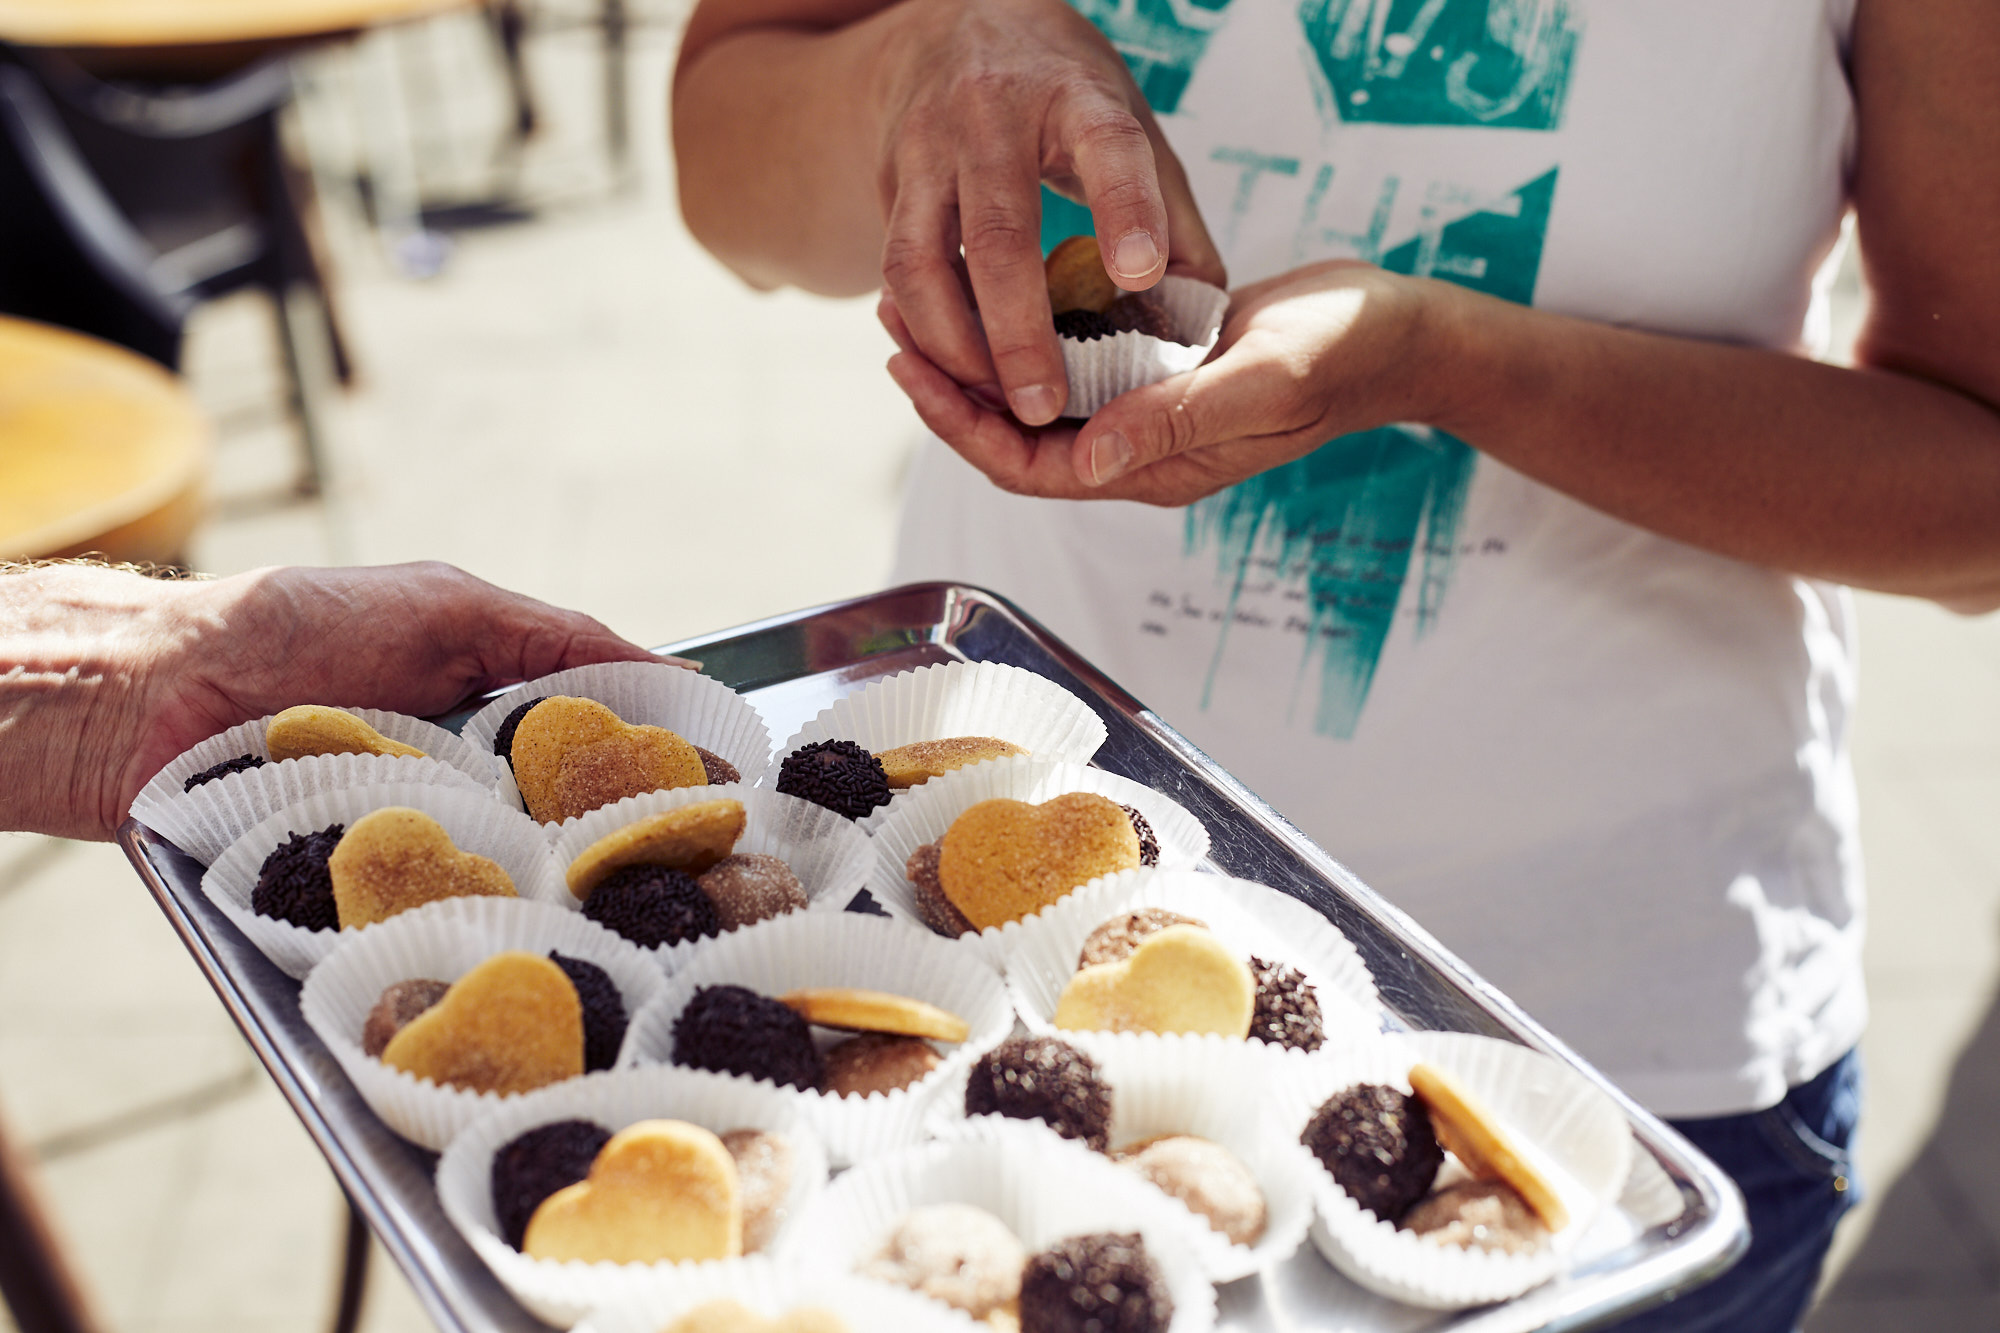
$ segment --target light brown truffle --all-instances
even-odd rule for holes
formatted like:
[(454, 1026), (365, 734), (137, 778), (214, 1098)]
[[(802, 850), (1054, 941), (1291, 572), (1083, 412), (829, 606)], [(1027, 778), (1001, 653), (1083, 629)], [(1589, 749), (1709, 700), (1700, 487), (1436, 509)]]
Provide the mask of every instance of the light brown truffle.
[(807, 907), (809, 899), (798, 877), (783, 859), (766, 853), (735, 853), (725, 857), (699, 876), (698, 885), (714, 906), (725, 930), (734, 929)]
[(1084, 941), (1078, 966), (1085, 967), (1119, 961), (1129, 956), (1142, 940), (1173, 924), (1206, 927), (1203, 921), (1164, 909), (1147, 907), (1124, 913), (1109, 919), (1096, 927)]
[(919, 846), (906, 861), (906, 874), (913, 886), (916, 911), (920, 919), (936, 933), (953, 938), (977, 931), (944, 892), (938, 876), (938, 867), (941, 854), (941, 841)]
[(792, 1185), (796, 1159), (790, 1141), (775, 1133), (744, 1128), (725, 1132), (720, 1139), (731, 1155), (737, 1170), (743, 1218), (742, 1250), (747, 1254), (763, 1250), (775, 1237), (786, 1218), (786, 1204)]
[(1518, 1193), (1504, 1182), (1474, 1180), (1464, 1180), (1439, 1189), (1411, 1206), (1400, 1225), (1437, 1243), (1509, 1253), (1528, 1253), (1548, 1243), (1549, 1233)]
[(410, 1022), (436, 1004), (449, 990), (449, 983), (426, 979), (412, 979), (395, 983), (385, 989), (365, 1021), (363, 1029), (362, 1046), (365, 1054), (372, 1058), (379, 1058), (391, 1039)]
[(1189, 1135), (1168, 1135), (1131, 1145), (1117, 1153), (1115, 1159), (1182, 1203), (1237, 1245), (1252, 1246), (1263, 1236), (1267, 1218), (1266, 1202), (1254, 1176), (1239, 1158), (1216, 1143)]
[(928, 1043), (918, 1038), (881, 1033), (867, 1033), (840, 1042), (827, 1051), (820, 1090), (840, 1096), (865, 1096), (875, 1093), (886, 1093), (910, 1086), (934, 1071), (943, 1061)]

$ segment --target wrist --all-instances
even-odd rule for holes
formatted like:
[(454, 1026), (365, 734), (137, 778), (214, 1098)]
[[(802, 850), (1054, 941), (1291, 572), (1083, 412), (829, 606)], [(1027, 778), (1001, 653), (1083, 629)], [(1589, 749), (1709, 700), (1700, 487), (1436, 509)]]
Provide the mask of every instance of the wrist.
[(1477, 434), (1495, 399), (1494, 385), (1504, 377), (1499, 358), (1513, 336), (1512, 328), (1527, 308), (1438, 280), (1419, 280), (1426, 289), (1421, 320), (1419, 413), (1411, 418), (1462, 439)]

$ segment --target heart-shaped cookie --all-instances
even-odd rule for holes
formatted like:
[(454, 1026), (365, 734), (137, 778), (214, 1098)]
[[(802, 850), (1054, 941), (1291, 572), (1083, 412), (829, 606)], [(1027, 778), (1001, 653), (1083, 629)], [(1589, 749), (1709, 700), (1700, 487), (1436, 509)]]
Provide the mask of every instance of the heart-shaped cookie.
[(994, 759), (1028, 754), (1022, 747), (1006, 740), (990, 737), (955, 737), (944, 739), (921, 741), (879, 752), (876, 756), (892, 789), (906, 789), (960, 768)]
[(1139, 866), (1139, 842), (1131, 822), (1119, 804), (1092, 793), (1068, 793), (1037, 805), (1008, 799), (983, 800), (960, 814), (942, 839), (938, 871), (942, 891), (972, 925), (981, 930), (1016, 921), (1043, 909), (1091, 879)]
[(955, 1043), (965, 1041), (970, 1035), (969, 1025), (960, 1017), (926, 1002), (887, 992), (850, 988), (807, 988), (785, 993), (777, 998), (812, 1024), (854, 1032), (873, 1032), (925, 1038)]
[(581, 1002), (569, 977), (550, 959), (526, 952), (505, 952), (488, 958), (454, 982), (441, 1000), (397, 1031), (381, 1054), (384, 1063), (434, 1083), (482, 1093), (512, 1094), (582, 1075), (584, 1071), (584, 1035)]
[(340, 928), (356, 928), (386, 920), (406, 910), (440, 899), (462, 896), (517, 897), (517, 891), (506, 871), (491, 859), (458, 849), (443, 826), (425, 813), (405, 807), (389, 807), (374, 811), (354, 822), (340, 839), (327, 863)]
[(663, 1329), (661, 1333), (850, 1333), (849, 1326), (837, 1315), (822, 1307), (797, 1307), (773, 1319), (768, 1319), (734, 1300), (721, 1299), (707, 1302), (687, 1312)]
[(745, 831), (746, 815), (742, 803), (734, 798), (700, 802), (651, 815), (609, 833), (583, 850), (569, 865), (565, 878), (572, 894), (580, 900), (588, 897), (591, 889), (616, 870), (635, 864), (657, 865), (699, 876), (725, 858)]
[(658, 727), (628, 724), (606, 705), (587, 699), (555, 695), (534, 706), (520, 721), (510, 750), (516, 780), (530, 814), (543, 823), (559, 823), (628, 796), (656, 790), (707, 785), (707, 773), (696, 748), (674, 732)]
[(1197, 926), (1175, 925), (1148, 936), (1123, 960), (1083, 968), (1070, 979), (1058, 1002), (1053, 1024), (1057, 1029), (1212, 1034), (1243, 1038), (1248, 1034), (1254, 1008), (1255, 986), (1249, 967), (1208, 930)]
[(424, 757), (424, 752), (384, 736), (359, 717), (338, 708), (316, 705), (299, 705), (276, 714), (267, 725), (266, 741), (272, 760), (279, 761), (314, 755), (367, 754)]
[(539, 1259), (632, 1263), (728, 1258), (742, 1254), (743, 1217), (737, 1169), (725, 1144), (708, 1129), (675, 1120), (653, 1120), (636, 1123), (615, 1135), (595, 1159), (587, 1179), (550, 1195), (535, 1211), (524, 1235), (523, 1252)]
[(1530, 1159), (1534, 1150), (1524, 1147), (1479, 1098), (1441, 1067), (1419, 1063), (1409, 1071), (1411, 1086), (1430, 1114), (1436, 1136), (1477, 1179), (1503, 1181), (1516, 1191), (1551, 1232), (1562, 1231), (1570, 1222), (1570, 1213), (1558, 1190)]

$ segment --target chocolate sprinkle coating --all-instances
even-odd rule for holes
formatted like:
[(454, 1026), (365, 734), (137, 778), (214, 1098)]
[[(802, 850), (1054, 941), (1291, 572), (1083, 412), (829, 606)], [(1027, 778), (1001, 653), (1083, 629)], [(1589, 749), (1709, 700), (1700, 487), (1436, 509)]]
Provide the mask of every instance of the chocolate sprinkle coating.
[(493, 741), (494, 753), (508, 763), (511, 771), (512, 766), (511, 753), (512, 745), (519, 726), (529, 711), (542, 702), (546, 701), (549, 696), (542, 696), (523, 703), (509, 713), (503, 720), (496, 732)]
[(344, 824), (334, 824), (324, 829), (306, 834), (294, 833), (264, 859), (252, 897), (252, 909), (258, 914), (310, 930), (337, 930), (340, 926), (327, 862), (344, 833)]
[(1117, 331), (1104, 313), (1085, 309), (1073, 309), (1056, 314), (1053, 318), (1054, 327), (1059, 336), (1079, 341), (1089, 341), (1108, 336)]
[(581, 1004), (584, 1036), (584, 1066), (586, 1073), (611, 1069), (615, 1063), (627, 1029), (628, 1018), (622, 996), (608, 973), (592, 962), (551, 951), (549, 957), (567, 976), (576, 990)]
[(184, 792), (191, 792), (195, 787), (233, 774), (263, 767), (269, 761), (253, 754), (245, 754), (221, 762), (189, 777), (184, 784)]
[(738, 769), (720, 756), (699, 746), (694, 748), (703, 765), (705, 775), (708, 785), (724, 785), (741, 781), (741, 774)]
[(592, 889), (582, 908), (582, 915), (645, 949), (721, 934), (722, 922), (713, 903), (689, 874), (657, 865), (641, 864), (619, 868)]
[(1360, 1084), (1343, 1090), (1322, 1103), (1300, 1138), (1351, 1197), (1378, 1217), (1395, 1223), (1429, 1190), (1444, 1159), (1427, 1110), (1420, 1100), (1387, 1085)]
[(1149, 822), (1140, 810), (1130, 805), (1120, 805), (1132, 825), (1140, 847), (1140, 863), (1144, 868), (1158, 865), (1160, 851), (1158, 840)]
[(612, 1136), (611, 1132), (592, 1122), (574, 1119), (554, 1122), (530, 1130), (497, 1149), (491, 1162), (490, 1183), (499, 1230), (509, 1245), (519, 1251), (529, 1222), (539, 1205), (555, 1192), (586, 1178), (594, 1161)]
[(889, 802), (891, 793), (885, 772), (878, 758), (851, 740), (830, 740), (804, 745), (784, 759), (775, 790), (813, 802), (851, 819), (859, 819)]
[(1099, 1152), (1106, 1150), (1112, 1111), (1112, 1093), (1091, 1056), (1059, 1039), (1045, 1035), (1010, 1038), (982, 1057), (971, 1069), (965, 1099), (966, 1115), (997, 1114), (1011, 1118), (1042, 1120), (1063, 1137), (1078, 1140)]
[(1021, 1333), (1165, 1333), (1172, 1321), (1174, 1307), (1166, 1280), (1138, 1233), (1100, 1233), (1070, 1237), (1030, 1258), (1023, 1272), (1019, 1308)]
[(699, 988), (673, 1024), (673, 1064), (767, 1080), (804, 1091), (816, 1089), (825, 1071), (806, 1020), (785, 1004), (740, 986), (722, 985)]
[(1253, 956), (1249, 960), (1256, 989), (1249, 1037), (1267, 1043), (1305, 1051), (1317, 1051), (1325, 1041), (1323, 1016), (1314, 988), (1298, 969), (1283, 963), (1271, 963)]

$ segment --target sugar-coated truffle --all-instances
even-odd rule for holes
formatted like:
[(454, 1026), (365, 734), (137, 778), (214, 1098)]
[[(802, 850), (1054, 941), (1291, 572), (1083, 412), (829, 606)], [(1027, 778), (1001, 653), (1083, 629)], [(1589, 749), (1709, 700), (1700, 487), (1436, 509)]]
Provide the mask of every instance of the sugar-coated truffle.
[(856, 743), (848, 740), (830, 740), (804, 745), (783, 760), (776, 786), (777, 791), (806, 799), (851, 819), (861, 819), (890, 800), (889, 783), (879, 759)]
[(1381, 1219), (1396, 1222), (1429, 1191), (1444, 1158), (1438, 1142), (1427, 1110), (1420, 1100), (1388, 1085), (1359, 1084), (1340, 1091), (1320, 1105), (1300, 1138), (1351, 1197)]
[(1160, 849), (1157, 836), (1143, 813), (1134, 805), (1121, 805), (1132, 825), (1140, 846), (1140, 864), (1145, 867), (1155, 866), (1159, 863)]
[(519, 726), (530, 710), (546, 700), (550, 696), (542, 696), (524, 702), (508, 713), (496, 731), (493, 741), (494, 753), (512, 766), (512, 748), (514, 739)]
[(315, 832), (291, 835), (264, 859), (251, 899), (254, 912), (310, 930), (335, 930), (340, 926), (328, 862), (346, 829), (342, 823)]
[(1175, 1310), (1166, 1281), (1138, 1233), (1099, 1233), (1068, 1238), (1030, 1258), (1021, 1274), (1020, 1333), (1166, 1333)]
[(920, 919), (936, 933), (953, 938), (969, 933), (976, 933), (976, 929), (944, 892), (939, 874), (942, 846), (940, 841), (918, 847), (906, 861), (906, 874), (913, 886), (916, 911)]
[(734, 929), (808, 906), (808, 898), (800, 881), (789, 865), (779, 857), (763, 853), (736, 853), (725, 857), (699, 876), (698, 885), (714, 906), (724, 929)]
[(1439, 1189), (1414, 1204), (1404, 1216), (1400, 1225), (1437, 1243), (1509, 1253), (1525, 1253), (1539, 1248), (1548, 1242), (1549, 1232), (1519, 1193), (1503, 1181), (1469, 1179)]
[(615, 1063), (627, 1029), (628, 1017), (622, 996), (615, 983), (604, 969), (592, 962), (551, 951), (549, 957), (565, 974), (576, 989), (582, 1010), (584, 1038), (584, 1067), (586, 1072), (611, 1069)]
[(673, 1063), (770, 1081), (802, 1090), (815, 1090), (823, 1076), (823, 1062), (813, 1042), (808, 1022), (789, 1006), (740, 986), (722, 985), (698, 988), (673, 1025)]
[(613, 1135), (598, 1124), (575, 1119), (555, 1122), (531, 1129), (499, 1148), (492, 1159), (490, 1182), (499, 1231), (508, 1244), (519, 1251), (530, 1219), (542, 1202), (554, 1193), (586, 1178), (596, 1157)]
[(1078, 968), (1095, 966), (1128, 958), (1144, 938), (1175, 925), (1206, 927), (1204, 921), (1162, 908), (1146, 907), (1119, 914), (1101, 923), (1087, 936), (1080, 952)]
[(935, 1049), (921, 1038), (883, 1033), (866, 1033), (841, 1041), (826, 1052), (822, 1091), (841, 1096), (863, 1096), (900, 1090), (924, 1078), (942, 1063)]
[(775, 1236), (786, 1217), (785, 1205), (791, 1189), (794, 1170), (794, 1153), (789, 1139), (772, 1132), (743, 1128), (722, 1133), (721, 1140), (736, 1165), (743, 1218), (743, 1253), (754, 1253), (764, 1249)]
[(646, 949), (720, 934), (724, 925), (713, 903), (690, 874), (656, 865), (642, 864), (623, 867), (596, 884), (583, 904), (582, 915)]
[(1266, 1228), (1267, 1204), (1255, 1177), (1241, 1160), (1219, 1144), (1192, 1135), (1166, 1135), (1121, 1150), (1116, 1159), (1164, 1192), (1176, 1198), (1234, 1244), (1248, 1246), (1256, 1244)]
[(394, 983), (384, 990), (364, 1021), (362, 1043), (364, 1054), (378, 1059), (398, 1031), (440, 1001), (449, 989), (449, 983), (430, 979), (410, 979)]
[(1091, 1055), (1059, 1039), (1046, 1036), (1024, 1036), (1006, 1040), (978, 1060), (970, 1072), (964, 1107), (968, 1115), (996, 1114), (1012, 1118), (1042, 1120), (1063, 1137), (1079, 1140), (1100, 1152), (1106, 1148), (1112, 1112), (1112, 1093)]
[(268, 761), (254, 754), (244, 754), (221, 762), (190, 776), (184, 783), (184, 792), (191, 792), (195, 787), (233, 774), (263, 767)]
[(1325, 1040), (1323, 1016), (1314, 988), (1297, 968), (1283, 963), (1273, 963), (1251, 956), (1250, 965), (1256, 988), (1250, 1038), (1271, 1044), (1307, 1051), (1318, 1050)]
[(914, 1208), (899, 1221), (879, 1253), (856, 1269), (861, 1276), (905, 1287), (963, 1311), (982, 1320), (1013, 1303), (1020, 1290), (1026, 1249), (1001, 1220), (984, 1210), (965, 1203), (941, 1203)]
[(720, 785), (741, 782), (741, 773), (737, 768), (724, 758), (700, 746), (693, 746), (694, 750), (701, 761), (709, 785)]

